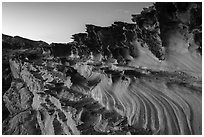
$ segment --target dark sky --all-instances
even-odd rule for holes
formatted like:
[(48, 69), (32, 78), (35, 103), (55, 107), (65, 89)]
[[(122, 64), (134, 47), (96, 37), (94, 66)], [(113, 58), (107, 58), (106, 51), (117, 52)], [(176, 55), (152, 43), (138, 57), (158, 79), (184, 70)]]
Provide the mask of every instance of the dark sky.
[(145, 7), (152, 5), (152, 3), (144, 2), (145, 3), (137, 2), (107, 2), (97, 3), (85, 2), (86, 3), (78, 2), (74, 3), (68, 2), (58, 2), (60, 3), (52, 2), (47, 3), (33, 2), (26, 3), (2, 2), (2, 27), (3, 33), (9, 35), (14, 36), (16, 35), (35, 40), (41, 40), (45, 41), (49, 43), (54, 42), (69, 42), (71, 35), (77, 33), (85, 31), (85, 24), (91, 24), (103, 26), (107, 26), (111, 25), (115, 21), (120, 21), (131, 22), (131, 14), (138, 13)]

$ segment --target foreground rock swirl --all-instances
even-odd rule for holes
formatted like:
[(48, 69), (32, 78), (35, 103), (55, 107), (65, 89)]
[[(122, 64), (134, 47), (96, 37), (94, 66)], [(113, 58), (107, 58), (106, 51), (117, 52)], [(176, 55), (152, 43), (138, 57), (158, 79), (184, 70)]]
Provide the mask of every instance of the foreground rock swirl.
[(73, 35), (74, 41), (66, 44), (56, 43), (48, 44), (41, 41), (34, 41), (19, 37), (2, 36), (3, 58), (3, 120), (2, 133), (8, 135), (87, 135), (144, 135), (153, 135), (190, 134), (197, 135), (202, 134), (202, 55), (201, 51), (202, 47), (202, 23), (199, 23), (202, 18), (201, 11), (201, 3), (155, 3), (153, 6), (146, 8), (138, 15), (132, 15), (133, 24), (121, 22), (114, 22), (113, 26), (105, 27), (94, 26), (90, 24), (86, 25), (86, 33), (80, 33)]

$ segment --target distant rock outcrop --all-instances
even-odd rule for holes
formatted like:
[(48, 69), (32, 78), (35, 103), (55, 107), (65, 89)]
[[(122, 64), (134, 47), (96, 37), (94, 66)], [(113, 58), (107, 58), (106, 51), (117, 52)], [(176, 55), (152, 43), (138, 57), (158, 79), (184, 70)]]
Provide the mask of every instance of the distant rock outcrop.
[(156, 3), (152, 6), (144, 9), (140, 14), (132, 15), (132, 19), (133, 23), (127, 23), (118, 21), (107, 27), (102, 27), (89, 24), (86, 25), (86, 32), (72, 35), (74, 41), (69, 43), (56, 43), (48, 44), (42, 41), (34, 41), (17, 36), (13, 37), (2, 34), (2, 83), (3, 107), (2, 111), (3, 117), (2, 130), (3, 134), (10, 135), (74, 135), (82, 134), (90, 135), (125, 135), (158, 134), (162, 135), (167, 134), (202, 134), (202, 28), (202, 3), (171, 3)]

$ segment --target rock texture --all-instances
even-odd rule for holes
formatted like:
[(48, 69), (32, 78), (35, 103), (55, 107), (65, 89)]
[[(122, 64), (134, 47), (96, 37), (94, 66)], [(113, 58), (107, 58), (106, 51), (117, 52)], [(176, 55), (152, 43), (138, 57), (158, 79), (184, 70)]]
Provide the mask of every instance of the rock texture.
[(118, 21), (107, 27), (103, 27), (87, 24), (85, 33), (74, 34), (72, 37), (74, 41), (69, 43), (54, 43), (50, 44), (40, 41), (34, 41), (19, 37), (13, 37), (2, 34), (3, 65), (3, 75), (2, 79), (3, 85), (3, 120), (2, 133), (8, 135), (77, 135), (81, 134), (92, 135), (117, 135), (166, 134), (202, 134), (202, 51), (201, 53), (202, 45), (202, 3), (156, 3), (152, 6), (144, 9), (140, 14), (132, 15), (132, 24)]

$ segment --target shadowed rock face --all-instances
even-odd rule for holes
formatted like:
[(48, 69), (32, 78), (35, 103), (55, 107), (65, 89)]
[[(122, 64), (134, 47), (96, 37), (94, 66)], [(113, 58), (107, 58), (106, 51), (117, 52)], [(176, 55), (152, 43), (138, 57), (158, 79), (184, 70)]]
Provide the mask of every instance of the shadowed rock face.
[(3, 94), (3, 124), (2, 128), (3, 134), (12, 135), (34, 135), (38, 134), (47, 135), (76, 135), (80, 134), (93, 135), (130, 135), (157, 134), (162, 135), (167, 134), (202, 134), (202, 62), (201, 58), (202, 40), (201, 3), (155, 3), (153, 6), (146, 8), (138, 15), (132, 15), (133, 24), (122, 22), (114, 22), (111, 26), (103, 27), (87, 24), (85, 33), (74, 34), (72, 37), (75, 41), (68, 43), (54, 43), (50, 44), (40, 41), (34, 41), (19, 37), (13, 37), (2, 34), (3, 78)]
[[(160, 23), (161, 35), (162, 41), (164, 46), (167, 47), (169, 46), (169, 40), (171, 36), (178, 32), (182, 35), (183, 35), (184, 39), (188, 40), (190, 36), (191, 37), (194, 37), (194, 41), (195, 43), (197, 41), (198, 42), (199, 40), (195, 38), (196, 36), (197, 37), (202, 30), (202, 16), (200, 10), (202, 10), (202, 4), (200, 3), (156, 3), (155, 6), (157, 10), (158, 14), (158, 19)], [(196, 50), (198, 50), (200, 53), (201, 51), (201, 46), (199, 43)]]

